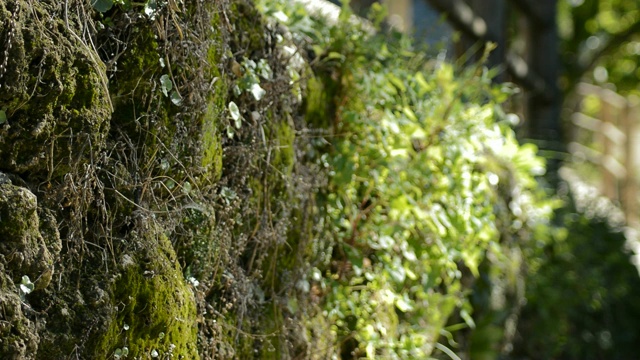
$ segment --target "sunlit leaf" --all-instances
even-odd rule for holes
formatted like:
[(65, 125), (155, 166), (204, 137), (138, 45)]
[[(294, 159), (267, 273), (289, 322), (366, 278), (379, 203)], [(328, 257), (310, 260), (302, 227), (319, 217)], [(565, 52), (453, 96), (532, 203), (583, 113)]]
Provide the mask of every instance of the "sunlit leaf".
[(169, 96), (169, 91), (172, 90), (173, 86), (172, 82), (169, 75), (165, 74), (160, 77), (161, 89), (161, 90), (165, 96)]
[(179, 106), (182, 104), (182, 99), (178, 93), (175, 90), (171, 92), (170, 97), (171, 100), (174, 105)]
[(260, 100), (263, 98), (266, 93), (266, 91), (262, 88), (261, 88), (259, 84), (255, 83), (251, 86), (250, 91), (255, 99), (259, 101)]
[(242, 117), (239, 109), (235, 102), (231, 101), (228, 105), (229, 112), (231, 117), (234, 121), (236, 128), (240, 130), (242, 122)]

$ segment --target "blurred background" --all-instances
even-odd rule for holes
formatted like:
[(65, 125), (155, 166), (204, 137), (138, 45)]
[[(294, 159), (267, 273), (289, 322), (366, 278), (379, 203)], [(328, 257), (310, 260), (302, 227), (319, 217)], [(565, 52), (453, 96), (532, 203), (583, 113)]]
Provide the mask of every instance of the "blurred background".
[[(521, 142), (535, 143), (547, 161), (547, 173), (543, 181), (550, 193), (563, 200), (563, 206), (556, 210), (555, 221), (559, 229), (553, 241), (547, 243), (535, 263), (527, 264), (530, 275), (526, 289), (525, 303), (508, 350), (498, 352), (515, 359), (638, 359), (636, 346), (640, 341), (640, 283), (638, 275), (638, 189), (640, 94), (640, 1), (618, 0), (389, 0), (381, 2), (388, 8), (386, 27), (411, 35), (433, 55), (464, 65), (478, 60), (488, 42), (497, 44), (486, 62), (496, 83), (512, 82), (522, 89), (507, 105), (515, 115), (513, 123)], [(476, 346), (473, 358), (496, 358), (497, 352), (482, 348), (482, 341), (472, 341), (470, 347)], [(376, 0), (351, 0), (350, 6), (364, 17)], [(482, 336), (504, 336), (487, 330)]]

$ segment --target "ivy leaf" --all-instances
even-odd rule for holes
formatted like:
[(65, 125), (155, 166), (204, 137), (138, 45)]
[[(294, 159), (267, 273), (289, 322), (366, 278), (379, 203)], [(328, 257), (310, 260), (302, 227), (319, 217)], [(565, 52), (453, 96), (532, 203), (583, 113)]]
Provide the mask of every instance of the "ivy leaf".
[(259, 84), (255, 83), (251, 86), (251, 87), (250, 91), (256, 100), (261, 100), (266, 93), (266, 91), (262, 88), (261, 88)]
[(167, 74), (165, 74), (160, 77), (161, 89), (161, 90), (165, 96), (168, 96), (170, 90), (172, 90), (173, 86), (172, 82), (170, 78)]
[(91, 4), (94, 9), (99, 12), (102, 13), (106, 12), (111, 9), (114, 3), (113, 0), (91, 0)]
[(337, 52), (331, 52), (327, 55), (326, 59), (329, 60), (337, 60), (341, 62), (343, 62), (346, 58), (345, 56)]
[(271, 79), (273, 74), (272, 70), (269, 65), (265, 59), (261, 59), (258, 63), (257, 66), (257, 70), (260, 76), (264, 78), (265, 79), (269, 80)]
[(174, 105), (179, 106), (182, 104), (182, 99), (178, 93), (175, 90), (171, 92), (170, 97), (171, 100)]
[(158, 3), (154, 0), (150, 0), (146, 2), (144, 10), (145, 14), (151, 19), (154, 19), (156, 14), (158, 10)]
[(233, 190), (227, 187), (223, 187), (221, 190), (220, 194), (225, 201), (225, 202), (229, 203), (229, 201), (232, 201), (236, 199), (237, 197), (237, 193)]
[(175, 186), (176, 185), (175, 181), (169, 179), (165, 181), (165, 186), (170, 190), (172, 190)]
[(349, 260), (352, 265), (361, 268), (363, 267), (363, 257), (359, 250), (356, 248), (347, 244), (344, 244), (344, 250)]
[(7, 120), (7, 116), (5, 111), (4, 110), (0, 110), (0, 125), (4, 124)]
[(20, 285), (20, 289), (24, 295), (31, 293), (34, 290), (35, 286), (27, 275), (23, 275), (21, 283)]
[(162, 159), (160, 162), (160, 168), (163, 170), (165, 170), (169, 169), (170, 165), (169, 161), (165, 159)]
[(188, 195), (192, 190), (192, 184), (191, 186), (190, 182), (187, 181), (183, 183), (182, 190), (185, 195)]
[(406, 296), (408, 295), (404, 294), (404, 297), (397, 297), (395, 303), (396, 307), (401, 311), (406, 313), (413, 310), (413, 306), (411, 304), (411, 300)]
[(230, 113), (231, 118), (234, 120), (234, 123), (237, 129), (240, 129), (242, 124), (242, 117), (239, 109), (235, 102), (231, 101), (228, 106)]
[(272, 14), (272, 16), (278, 20), (283, 23), (287, 23), (289, 19), (289, 18), (285, 13), (281, 11), (278, 11)]
[(403, 93), (406, 92), (406, 87), (403, 81), (404, 80), (402, 80), (393, 74), (389, 74), (388, 76), (389, 82), (391, 82), (399, 91)]

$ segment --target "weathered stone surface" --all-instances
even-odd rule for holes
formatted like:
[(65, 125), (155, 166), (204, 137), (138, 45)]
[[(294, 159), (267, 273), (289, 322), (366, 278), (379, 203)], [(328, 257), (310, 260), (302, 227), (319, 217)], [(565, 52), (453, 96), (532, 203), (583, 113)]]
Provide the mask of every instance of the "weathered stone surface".
[(47, 242), (55, 249), (60, 250), (60, 239), (56, 229), (50, 226), (51, 218), (47, 220), (48, 229), (44, 233), (48, 240), (44, 239), (37, 210), (37, 197), (26, 188), (3, 183), (0, 187), (0, 244), (0, 255), (15, 283), (19, 283), (22, 276), (27, 275), (34, 283), (37, 289), (43, 289), (49, 284), (53, 271), (53, 263), (54, 257), (47, 247)]
[(0, 262), (0, 358), (10, 360), (25, 360), (34, 359), (37, 352), (39, 338), (34, 325), (24, 314), (21, 301), (16, 284), (9, 278), (5, 275), (4, 266)]

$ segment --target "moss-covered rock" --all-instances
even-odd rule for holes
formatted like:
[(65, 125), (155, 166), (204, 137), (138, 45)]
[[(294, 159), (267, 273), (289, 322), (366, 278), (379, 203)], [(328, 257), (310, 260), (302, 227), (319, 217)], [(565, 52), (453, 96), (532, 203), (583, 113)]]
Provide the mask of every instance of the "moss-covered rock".
[(73, 18), (63, 21), (64, 6), (76, 8), (79, 2), (73, 1), (65, 3), (50, 1), (31, 3), (20, 0), (10, 0), (0, 3), (0, 34), (4, 34), (2, 44), (8, 44), (7, 71), (0, 80), (0, 108), (7, 114), (7, 121), (0, 125), (0, 168), (10, 172), (26, 174), (30, 177), (57, 176), (64, 174), (78, 164), (92, 161), (104, 146), (108, 129), (111, 108), (104, 66), (88, 40), (82, 38), (82, 29)]
[(98, 340), (93, 352), (94, 358), (108, 358), (118, 349), (128, 348), (129, 356), (147, 358), (152, 357), (155, 352), (162, 358), (169, 356), (186, 359), (198, 359), (198, 354), (196, 340), (197, 328), (195, 302), (192, 290), (188, 286), (177, 263), (176, 256), (170, 242), (160, 229), (149, 220), (140, 218), (137, 222), (140, 226), (138, 231), (131, 233), (128, 241), (139, 249), (135, 252), (123, 254), (120, 259), (119, 274), (110, 287), (111, 297), (111, 304), (116, 310), (111, 316), (108, 331)]
[(9, 277), (5, 276), (5, 269), (2, 263), (0, 263), (0, 302), (2, 309), (0, 312), (0, 358), (10, 360), (23, 360), (34, 359), (37, 352), (39, 338), (34, 323), (29, 320), (22, 309), (22, 302), (19, 295), (18, 288)]
[(49, 284), (53, 271), (53, 261), (56, 254), (52, 255), (47, 246), (49, 243), (52, 249), (60, 251), (60, 240), (56, 229), (42, 232), (37, 210), (37, 197), (26, 188), (3, 183), (0, 187), (0, 239), (3, 239), (0, 243), (0, 261), (6, 265), (6, 270), (11, 276), (15, 283), (19, 283), (22, 276), (28, 276), (35, 284), (36, 289), (43, 289)]
[(55, 221), (50, 212), (39, 208), (36, 196), (26, 188), (13, 185), (5, 177), (0, 185), (0, 303), (2, 307), (0, 314), (0, 359), (33, 359), (37, 353), (39, 337), (36, 325), (24, 311), (33, 312), (26, 303), (26, 296), (33, 291), (36, 296), (49, 285), (54, 271), (54, 263), (61, 249), (60, 238)]

